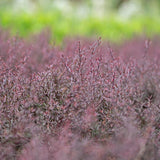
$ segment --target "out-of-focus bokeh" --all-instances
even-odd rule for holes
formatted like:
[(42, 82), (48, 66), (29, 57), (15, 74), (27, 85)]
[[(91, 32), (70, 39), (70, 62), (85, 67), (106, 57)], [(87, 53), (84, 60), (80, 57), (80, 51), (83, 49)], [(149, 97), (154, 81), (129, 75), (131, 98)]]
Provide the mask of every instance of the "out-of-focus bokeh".
[(78, 36), (101, 37), (115, 42), (119, 42), (120, 40), (129, 38), (136, 35), (144, 35), (151, 36), (160, 33), (160, 22), (159, 18), (160, 8), (160, 0), (95, 0), (0, 0), (0, 25), (4, 28), (9, 28), (13, 34), (18, 34), (22, 36), (27, 36), (34, 33), (38, 33), (42, 30), (46, 28), (50, 28), (53, 34), (53, 39), (57, 42), (61, 42), (65, 37), (70, 36)]

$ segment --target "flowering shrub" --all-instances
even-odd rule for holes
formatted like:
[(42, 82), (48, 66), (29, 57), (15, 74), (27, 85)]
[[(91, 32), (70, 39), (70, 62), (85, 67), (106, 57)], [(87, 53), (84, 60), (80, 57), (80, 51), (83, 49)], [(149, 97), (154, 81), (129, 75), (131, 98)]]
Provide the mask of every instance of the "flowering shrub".
[[(131, 50), (127, 49), (129, 45), (119, 47), (119, 52), (116, 53), (107, 43), (101, 44), (101, 38), (90, 45), (90, 42), (84, 43), (77, 42), (74, 47), (70, 43), (62, 50), (50, 45), (49, 40), (49, 34), (43, 33), (37, 37), (34, 37), (29, 41), (16, 37), (12, 38), (1, 30), (0, 35), (0, 159), (16, 159), (21, 160), (52, 159), (60, 160), (77, 159), (91, 159), (95, 160), (104, 159), (110, 160), (113, 159), (118, 160), (122, 159), (131, 160), (142, 160), (160, 159), (160, 115), (159, 98), (160, 82), (159, 78), (160, 72), (160, 67), (158, 59), (159, 55), (158, 53), (159, 49), (157, 39), (153, 40), (154, 48), (149, 48), (150, 42), (142, 43), (144, 47), (139, 56), (135, 55), (139, 52), (139, 43), (131, 42)], [(134, 44), (134, 56), (130, 56)]]

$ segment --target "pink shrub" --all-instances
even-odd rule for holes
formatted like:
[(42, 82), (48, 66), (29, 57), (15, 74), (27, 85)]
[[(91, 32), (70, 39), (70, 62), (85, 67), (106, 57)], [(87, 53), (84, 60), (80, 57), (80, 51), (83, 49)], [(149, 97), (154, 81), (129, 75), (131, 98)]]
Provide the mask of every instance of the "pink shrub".
[[(16, 37), (11, 37), (0, 30), (0, 159), (16, 159), (23, 160), (50, 159), (61, 160), (74, 159), (88, 159), (97, 160), (101, 159), (130, 160), (138, 160), (142, 159), (149, 160), (160, 158), (160, 120), (159, 116), (160, 112), (159, 102), (160, 88), (160, 83), (159, 78), (160, 74), (158, 38), (153, 39), (152, 45), (155, 46), (150, 48), (150, 42), (137, 39), (138, 43), (132, 41), (125, 45), (119, 47), (119, 52), (115, 52), (106, 42), (101, 45), (101, 38), (93, 43), (88, 42), (84, 43), (77, 42), (74, 47), (69, 43), (62, 50), (50, 45), (49, 33), (45, 32), (29, 41)], [(130, 54), (136, 53), (131, 56)]]

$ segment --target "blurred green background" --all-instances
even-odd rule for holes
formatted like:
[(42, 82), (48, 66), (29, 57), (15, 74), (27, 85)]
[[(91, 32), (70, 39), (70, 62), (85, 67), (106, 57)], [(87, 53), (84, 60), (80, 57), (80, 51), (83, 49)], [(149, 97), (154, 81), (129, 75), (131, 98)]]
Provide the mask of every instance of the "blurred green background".
[(96, 37), (100, 36), (105, 39), (115, 42), (119, 42), (126, 39), (139, 35), (143, 35), (152, 36), (156, 35), (160, 33), (160, 20), (159, 16), (160, 10), (160, 0), (0, 0), (0, 25), (2, 28), (6, 28), (10, 30), (12, 34), (17, 34), (21, 36), (29, 36), (40, 32), (46, 28), (50, 28), (52, 32), (52, 37), (57, 43), (61, 43), (64, 38), (77, 36)]

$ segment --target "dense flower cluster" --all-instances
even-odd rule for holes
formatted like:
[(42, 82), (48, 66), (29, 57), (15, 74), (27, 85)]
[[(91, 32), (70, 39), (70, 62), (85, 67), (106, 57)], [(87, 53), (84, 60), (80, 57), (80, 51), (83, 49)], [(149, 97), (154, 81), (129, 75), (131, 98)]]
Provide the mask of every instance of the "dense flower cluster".
[(50, 44), (49, 34), (45, 32), (29, 41), (16, 37), (10, 37), (5, 31), (0, 31), (0, 159), (35, 160), (37, 159), (42, 160), (67, 160), (71, 159), (76, 160), (82, 159), (91, 160), (100, 160), (104, 159), (111, 160), (139, 160), (143, 159), (148, 160), (158, 160), (160, 157), (160, 104), (159, 100), (160, 92), (160, 65), (158, 60), (160, 49), (158, 45), (158, 38), (154, 39), (150, 48), (150, 41), (145, 41), (141, 39), (137, 39), (115, 48), (119, 51), (116, 52), (106, 43), (101, 44), (101, 38), (93, 43), (87, 42), (83, 43), (77, 42), (74, 45), (70, 43), (66, 45), (63, 49), (58, 49)]

